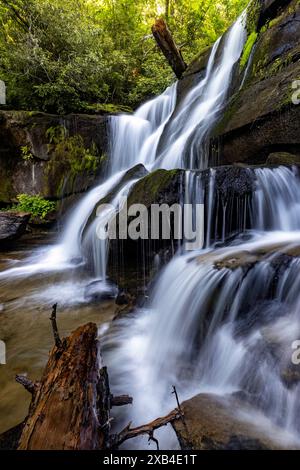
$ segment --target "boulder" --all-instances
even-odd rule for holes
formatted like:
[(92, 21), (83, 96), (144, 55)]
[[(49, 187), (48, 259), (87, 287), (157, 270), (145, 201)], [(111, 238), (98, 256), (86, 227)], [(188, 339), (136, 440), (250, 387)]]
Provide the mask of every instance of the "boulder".
[(148, 208), (153, 204), (161, 204), (163, 203), (171, 205), (179, 201), (181, 178), (183, 174), (183, 170), (169, 170), (159, 169), (147, 175), (138, 181), (133, 188), (128, 197), (128, 206), (139, 203), (144, 205)]
[[(179, 241), (170, 239), (166, 240), (161, 239), (155, 240), (151, 240), (149, 223), (149, 238), (146, 240), (132, 240), (128, 238), (124, 240), (110, 240), (110, 247), (108, 269), (108, 275), (124, 291), (134, 297), (138, 297), (145, 294), (145, 290), (150, 280), (154, 277), (158, 270), (156, 260), (158, 256), (163, 265), (174, 253), (174, 248)], [(154, 204), (167, 204), (170, 206), (180, 202), (182, 193), (182, 178), (185, 173), (181, 170), (156, 170), (140, 179), (132, 188), (128, 196), (127, 203), (128, 209), (131, 205), (138, 204), (142, 204), (148, 209)], [(118, 218), (117, 220), (117, 235), (118, 233)], [(104, 202), (109, 202), (106, 197)], [(132, 219), (128, 219), (129, 224)]]
[(116, 298), (118, 291), (117, 287), (115, 285), (108, 281), (96, 280), (87, 285), (84, 293), (84, 297), (87, 302), (100, 302), (106, 300), (110, 300)]
[(228, 399), (224, 399), (212, 394), (200, 394), (182, 403), (182, 407), (184, 414), (184, 422), (181, 420), (175, 421), (172, 425), (178, 437), (181, 449), (186, 450), (272, 450), (279, 448), (279, 445), (273, 442), (260, 430), (252, 424), (242, 421), (237, 414), (237, 410), (243, 408), (243, 403), (236, 398), (228, 397)]
[(19, 238), (25, 233), (27, 225), (30, 219), (31, 214), (29, 213), (9, 211), (0, 211), (0, 243), (10, 242)]

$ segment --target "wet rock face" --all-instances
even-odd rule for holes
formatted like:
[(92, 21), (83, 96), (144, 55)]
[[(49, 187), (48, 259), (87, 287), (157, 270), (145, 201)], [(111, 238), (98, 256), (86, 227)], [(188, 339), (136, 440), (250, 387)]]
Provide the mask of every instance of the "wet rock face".
[(45, 198), (56, 199), (77, 194), (86, 190), (98, 179), (106, 164), (107, 136), (107, 129), (108, 117), (104, 116), (73, 115), (61, 116), (21, 111), (0, 111), (0, 203), (10, 203), (20, 193), (39, 194)]
[[(126, 292), (136, 297), (144, 294), (149, 282), (163, 265), (170, 259), (180, 242), (171, 238), (166, 240), (161, 239), (155, 240), (151, 240), (150, 229), (150, 209), (152, 204), (166, 204), (170, 207), (181, 202), (183, 191), (182, 181), (184, 172), (181, 170), (156, 170), (140, 179), (133, 187), (128, 196), (127, 203), (128, 208), (135, 204), (142, 204), (148, 209), (149, 219), (149, 238), (145, 240), (132, 240), (128, 238), (125, 240), (111, 240), (110, 245), (108, 269), (109, 277), (122, 289)], [(139, 165), (132, 170), (136, 176), (136, 170), (140, 176), (141, 170), (145, 175), (145, 170)], [(128, 218), (128, 226), (132, 220), (136, 217)], [(119, 225), (117, 220), (117, 234)], [(105, 198), (104, 202), (110, 202)]]
[(221, 167), (216, 169), (216, 188), (225, 199), (228, 195), (233, 195), (241, 197), (247, 194), (251, 194), (254, 189), (255, 185), (255, 178), (254, 174), (250, 170), (246, 168), (236, 167)]
[(173, 426), (178, 437), (180, 445), (183, 450), (250, 450), (254, 449), (258, 450), (275, 449), (276, 445), (272, 442), (251, 424), (242, 422), (235, 413), (235, 410), (241, 409), (242, 404), (239, 400), (231, 398), (227, 400), (219, 398), (215, 395), (205, 394), (200, 394), (184, 402), (182, 406), (184, 413), (185, 424), (179, 420), (174, 422)]
[(261, 3), (261, 8), (258, 25), (260, 27), (265, 24), (268, 20), (278, 16), (279, 10), (284, 7), (291, 3), (291, 0), (262, 0)]
[(244, 80), (243, 86), (233, 95), (225, 109), (223, 116), (213, 132), (212, 145), (213, 149), (217, 148), (217, 155), (220, 163), (246, 162), (251, 163), (264, 163), (271, 152), (288, 152), (300, 157), (300, 137), (299, 130), (300, 106), (293, 103), (292, 97), (293, 93), (292, 83), (300, 77), (300, 49), (299, 45), (300, 29), (300, 6), (298, 0), (286, 1), (272, 0), (263, 2), (260, 16), (256, 27), (252, 24), (253, 32), (257, 31), (258, 36), (251, 53), (246, 75), (246, 69), (240, 69), (240, 82)]
[(25, 231), (30, 218), (30, 214), (26, 213), (18, 212), (9, 211), (5, 212), (0, 212), (0, 246), (8, 242), (15, 240), (19, 238), (23, 235)]

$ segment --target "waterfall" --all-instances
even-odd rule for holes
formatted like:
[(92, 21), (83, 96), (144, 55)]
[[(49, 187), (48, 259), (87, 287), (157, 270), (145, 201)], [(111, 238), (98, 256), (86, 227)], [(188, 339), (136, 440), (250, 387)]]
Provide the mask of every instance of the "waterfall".
[(257, 185), (257, 189), (255, 193), (254, 216), (256, 220), (255, 227), (260, 230), (281, 230), (288, 231), (300, 229), (300, 191), (298, 174), (298, 170), (295, 168), (280, 167), (272, 169), (256, 169), (255, 174), (258, 181)]
[(109, 170), (112, 175), (121, 169), (128, 169), (139, 163), (143, 164), (150, 169), (155, 160), (159, 141), (165, 126), (172, 114), (176, 103), (177, 83), (167, 88), (163, 94), (141, 106), (133, 115), (124, 115), (111, 118), (110, 128), (111, 151)]
[[(206, 76), (189, 92), (173, 120), (177, 96), (177, 82), (169, 87), (163, 94), (144, 104), (132, 115), (111, 116), (110, 129), (110, 138), (111, 144), (107, 179), (96, 187), (89, 191), (74, 208), (67, 221), (60, 242), (47, 252), (43, 250), (40, 256), (35, 254), (24, 266), (13, 268), (0, 276), (21, 276), (42, 271), (68, 269), (72, 265), (84, 262), (83, 250), (92, 254), (93, 269), (97, 277), (105, 278), (105, 269), (107, 257), (107, 246), (96, 239), (89, 228), (87, 238), (83, 241), (83, 235), (90, 218), (97, 204), (117, 187), (128, 170), (139, 163), (144, 165), (149, 171), (155, 168), (193, 168), (197, 163), (201, 169), (208, 166), (208, 156), (204, 149), (207, 145), (207, 136), (226, 100), (230, 87), (233, 69), (241, 54), (246, 37), (245, 28), (245, 14), (243, 14), (222, 39), (217, 40), (214, 46), (208, 63)], [(128, 181), (120, 185), (119, 192), (112, 203), (116, 207), (121, 196), (128, 187)], [(185, 148), (190, 148), (190, 156), (186, 162), (184, 156)], [(200, 157), (196, 157), (196, 148), (202, 149)], [(102, 220), (98, 219), (91, 227), (95, 228)], [(102, 221), (105, 225), (108, 220), (103, 216)]]
[[(120, 320), (118, 325), (113, 327), (104, 339), (108, 349), (104, 355), (113, 373), (111, 378), (113, 386), (119, 394), (125, 388), (134, 398), (134, 411), (122, 419), (132, 419), (137, 424), (169, 411), (174, 405), (170, 391), (174, 383), (182, 400), (200, 393), (214, 393), (222, 396), (231, 393), (243, 393), (252, 412), (240, 410), (241, 420), (254, 421), (270, 434), (274, 424), (282, 428), (281, 444), (284, 437), (299, 445), (300, 439), (299, 415), (300, 411), (300, 382), (291, 385), (288, 381), (292, 354), (292, 342), (300, 338), (300, 280), (299, 276), (300, 260), (292, 256), (300, 252), (299, 177), (295, 169), (280, 167), (272, 169), (259, 169), (249, 170), (256, 178), (254, 196), (249, 210), (251, 214), (251, 226), (247, 241), (236, 240), (227, 246), (218, 248), (213, 246), (197, 252), (178, 253), (162, 271), (151, 294), (149, 302), (132, 317)], [(162, 445), (168, 448), (173, 445), (171, 436), (167, 437), (164, 432), (160, 437)], [(215, 184), (215, 172), (211, 172), (208, 192)], [(189, 177), (189, 188), (193, 187), (197, 179)], [(208, 207), (213, 207), (212, 197), (206, 197)], [(116, 346), (111, 350), (111, 343)], [(198, 192), (201, 185), (198, 181)]]
[[(184, 167), (202, 169), (207, 168), (209, 164), (208, 152), (209, 132), (214, 125), (228, 95), (234, 66), (240, 58), (246, 36), (244, 24), (245, 20), (245, 14), (243, 14), (232, 27), (224, 38), (220, 39), (214, 44), (208, 63), (204, 79), (190, 91), (181, 105), (168, 130), (168, 134), (165, 138), (165, 147), (162, 151), (157, 164), (165, 168)], [(219, 52), (221, 47), (221, 57)]]
[[(109, 246), (107, 241), (97, 238), (97, 231), (103, 229), (140, 177), (136, 172), (127, 172), (140, 163), (149, 171), (159, 168), (170, 169), (179, 168), (186, 169), (182, 199), (186, 203), (204, 203), (206, 216), (205, 249), (185, 253), (184, 243), (170, 262), (162, 269), (146, 304), (130, 316), (116, 320), (103, 337), (104, 353), (114, 394), (130, 393), (134, 399), (132, 410), (120, 411), (119, 422), (132, 420), (136, 425), (168, 412), (175, 404), (170, 394), (171, 386), (176, 384), (181, 401), (201, 392), (212, 392), (222, 395), (235, 392), (244, 394), (253, 408), (271, 423), (278, 425), (300, 440), (300, 384), (287, 384), (285, 375), (289, 368), (291, 342), (300, 335), (299, 309), (300, 305), (300, 260), (292, 255), (300, 252), (300, 188), (298, 171), (293, 168), (252, 168), (245, 170), (255, 184), (250, 198), (222, 197), (217, 193), (217, 169), (209, 169), (203, 178), (201, 171), (210, 167), (208, 147), (210, 133), (217, 121), (230, 95), (233, 76), (245, 42), (244, 13), (223, 37), (217, 40), (212, 49), (204, 78), (192, 88), (182, 100), (178, 101), (178, 82), (171, 85), (163, 94), (140, 107), (133, 115), (127, 114), (110, 118), (110, 149), (106, 178), (82, 197), (69, 216), (60, 240), (54, 247), (42, 249), (20, 265), (1, 273), (0, 278), (31, 275), (40, 272), (66, 270), (91, 265), (93, 279), (105, 281)], [(168, 448), (176, 446), (168, 430), (163, 430), (161, 445)], [(96, 209), (104, 198), (112, 205), (101, 211)], [(237, 215), (235, 227), (229, 224), (234, 209)], [(245, 413), (244, 419), (251, 420), (256, 414)]]

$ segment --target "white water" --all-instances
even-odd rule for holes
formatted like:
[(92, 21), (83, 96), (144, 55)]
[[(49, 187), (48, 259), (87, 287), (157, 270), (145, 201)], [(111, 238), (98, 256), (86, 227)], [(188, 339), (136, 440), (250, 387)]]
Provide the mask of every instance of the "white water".
[[(109, 177), (105, 182), (88, 192), (76, 206), (70, 216), (58, 245), (46, 252), (42, 252), (40, 256), (35, 254), (26, 264), (2, 273), (2, 276), (21, 276), (42, 271), (68, 269), (71, 264), (76, 264), (83, 259), (82, 249), (83, 245), (82, 236), (88, 220), (98, 202), (113, 191), (127, 170), (140, 163), (150, 170), (155, 167), (166, 168), (175, 168), (185, 166), (183, 156), (185, 146), (190, 146), (189, 138), (197, 131), (193, 138), (193, 145), (202, 146), (205, 136), (213, 124), (226, 99), (230, 85), (233, 66), (239, 59), (245, 39), (244, 16), (243, 14), (227, 33), (220, 53), (221, 59), (216, 58), (221, 42), (220, 38), (215, 44), (209, 61), (205, 78), (187, 95), (176, 118), (172, 121), (172, 116), (176, 102), (177, 84), (172, 85), (163, 94), (141, 106), (133, 115), (125, 115), (111, 118), (111, 152), (108, 173)], [(95, 236), (89, 235), (90, 249), (94, 256), (93, 261), (96, 274), (105, 279), (105, 268), (107, 256), (105, 244), (95, 242)], [(159, 149), (160, 140), (168, 121), (171, 127), (166, 130), (164, 149)], [(119, 190), (120, 194), (115, 196), (114, 204), (117, 208), (117, 202), (126, 189), (128, 181)], [(204, 168), (208, 165), (207, 155), (203, 152), (203, 158), (199, 163), (199, 168)], [(190, 158), (187, 167), (193, 167), (196, 161)], [(104, 216), (103, 224), (108, 223)]]
[[(279, 254), (300, 248), (300, 208), (299, 177), (294, 170), (283, 167), (275, 169), (253, 170), (257, 178), (257, 185), (252, 204), (252, 225), (260, 231), (252, 231), (250, 241), (242, 242), (237, 240), (230, 246), (217, 249), (213, 247), (201, 251), (175, 256), (161, 274), (145, 308), (138, 310), (133, 318), (120, 320), (105, 337), (108, 346), (114, 344), (114, 349), (106, 351), (106, 360), (113, 373), (111, 380), (118, 393), (124, 390), (134, 396), (134, 408), (124, 420), (131, 419), (137, 424), (168, 412), (175, 406), (171, 391), (174, 383), (182, 400), (203, 392), (215, 393), (222, 396), (242, 390), (247, 395), (255, 411), (239, 410), (241, 419), (255, 422), (280, 445), (300, 446), (300, 383), (288, 387), (282, 378), (291, 365), (292, 342), (300, 338), (300, 293), (299, 258), (289, 259), (280, 273), (276, 269), (276, 258)], [(249, 260), (251, 256), (259, 260), (247, 271), (242, 267), (232, 270), (226, 267), (216, 269), (216, 264), (231, 258)], [(159, 438), (164, 449), (172, 446), (172, 435), (164, 433)], [(270, 215), (264, 224), (262, 214)], [(132, 446), (146, 446), (143, 441)], [(208, 207), (213, 205), (208, 197)]]
[[(292, 261), (280, 276), (274, 291), (270, 296), (272, 279), (277, 276), (272, 261), (275, 255), (261, 261), (245, 274), (241, 267), (232, 271), (228, 268), (216, 269), (215, 263), (243, 252), (255, 256), (262, 251), (282, 250), (300, 245), (300, 205), (299, 180), (292, 170), (281, 168), (276, 170), (256, 169), (257, 188), (252, 206), (252, 228), (257, 230), (248, 242), (235, 241), (232, 246), (216, 249), (211, 247), (199, 253), (177, 255), (162, 272), (147, 306), (136, 314), (134, 318), (124, 319), (114, 324), (104, 338), (107, 346), (106, 356), (115, 393), (130, 393), (134, 398), (134, 406), (124, 420), (131, 419), (137, 424), (160, 415), (174, 407), (174, 399), (170, 394), (172, 384), (176, 384), (181, 400), (201, 391), (212, 391), (221, 395), (241, 390), (253, 395), (253, 403), (268, 422), (275, 423), (298, 439), (299, 433), (299, 385), (289, 390), (281, 379), (282, 370), (287, 366), (289, 345), (300, 331), (298, 311), (300, 299), (299, 260)], [(155, 168), (205, 168), (209, 166), (207, 147), (209, 132), (219, 115), (229, 94), (233, 68), (240, 56), (246, 36), (241, 17), (225, 37), (214, 45), (207, 68), (206, 76), (188, 94), (175, 112), (177, 85), (173, 85), (157, 98), (145, 104), (132, 116), (127, 115), (111, 118), (111, 136), (112, 146), (107, 180), (89, 192), (76, 207), (70, 217), (59, 244), (50, 250), (42, 250), (25, 263), (2, 273), (0, 277), (21, 276), (49, 270), (57, 271), (84, 264), (86, 255), (93, 260), (95, 278), (106, 279), (107, 245), (95, 237), (96, 225), (106, 225), (112, 212), (104, 212), (87, 227), (90, 217), (99, 201), (109, 194), (118, 186), (118, 190), (111, 200), (116, 209), (121, 197), (129, 191), (136, 179), (120, 183), (128, 169), (139, 163), (144, 164), (149, 171)], [(209, 243), (210, 227), (213, 223), (214, 171), (212, 169), (209, 187), (207, 237)], [(278, 363), (271, 357), (264, 338), (272, 338), (286, 353)], [(165, 430), (161, 438), (166, 448), (177, 445), (170, 438), (169, 430)], [(198, 179), (191, 174), (187, 181), (197, 187)]]

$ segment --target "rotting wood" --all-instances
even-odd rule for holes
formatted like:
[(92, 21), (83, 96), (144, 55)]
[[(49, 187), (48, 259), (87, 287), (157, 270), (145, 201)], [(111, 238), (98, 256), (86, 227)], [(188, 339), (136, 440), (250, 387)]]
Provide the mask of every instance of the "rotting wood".
[(152, 33), (155, 39), (157, 44), (166, 58), (169, 64), (173, 70), (177, 78), (180, 79), (187, 66), (182, 56), (181, 51), (177, 46), (165, 21), (161, 17), (155, 21), (152, 27)]
[(118, 434), (111, 435), (111, 424), (110, 409), (114, 406), (120, 406), (132, 404), (132, 399), (129, 395), (113, 396), (110, 391), (108, 372), (106, 367), (101, 367), (102, 359), (99, 351), (98, 330), (95, 324), (89, 323), (80, 327), (69, 336), (61, 341), (56, 322), (57, 305), (54, 305), (51, 318), (52, 328), (54, 333), (55, 345), (50, 352), (48, 361), (40, 382), (33, 382), (24, 376), (17, 376), (16, 380), (26, 388), (33, 396), (20, 438), (18, 446), (18, 450), (93, 450), (116, 449), (127, 440), (142, 435), (146, 435), (159, 447), (158, 441), (154, 436), (154, 431), (159, 428), (184, 417), (181, 409), (175, 409), (168, 414), (142, 426), (131, 428), (131, 423)]

